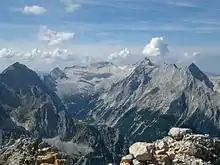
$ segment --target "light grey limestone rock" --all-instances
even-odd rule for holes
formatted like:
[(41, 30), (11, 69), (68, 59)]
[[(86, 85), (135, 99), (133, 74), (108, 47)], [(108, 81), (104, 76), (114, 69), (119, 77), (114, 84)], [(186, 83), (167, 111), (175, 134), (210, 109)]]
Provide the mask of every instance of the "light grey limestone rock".
[(152, 160), (152, 158), (155, 146), (154, 145), (154, 144), (142, 142), (136, 142), (138, 143), (134, 143), (131, 147), (130, 145), (129, 150), (130, 154), (134, 155), (135, 159), (137, 159), (139, 161), (143, 161)]
[(176, 140), (180, 140), (185, 136), (183, 135), (190, 134), (192, 133), (192, 130), (191, 129), (183, 128), (178, 128), (175, 127), (171, 128), (168, 134), (170, 136), (174, 139)]

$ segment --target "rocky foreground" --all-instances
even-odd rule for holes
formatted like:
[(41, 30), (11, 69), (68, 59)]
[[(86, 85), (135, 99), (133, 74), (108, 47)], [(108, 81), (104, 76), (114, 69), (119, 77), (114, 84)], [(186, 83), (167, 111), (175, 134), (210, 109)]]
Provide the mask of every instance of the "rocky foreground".
[(28, 138), (21, 138), (17, 140), (12, 140), (7, 144), (6, 145), (1, 147), (0, 150), (0, 165), (73, 165), (74, 163), (74, 159), (69, 156), (62, 153), (58, 151), (55, 147), (51, 146), (44, 142), (40, 139), (36, 139), (32, 140)]
[[(167, 137), (150, 143), (144, 142), (137, 142), (130, 146), (128, 155), (122, 157), (120, 165), (220, 165), (220, 139), (211, 137), (207, 134), (205, 135), (197, 134), (193, 134), (192, 130), (184, 128), (172, 128), (169, 132)], [(0, 148), (0, 165), (74, 165), (77, 161), (78, 158), (73, 155), (69, 155), (62, 153), (55, 147), (48, 144), (40, 139), (31, 139), (22, 137), (16, 140), (11, 140), (5, 145)], [(96, 163), (91, 163), (91, 165), (96, 165)]]
[(154, 165), (220, 165), (220, 139), (215, 138), (208, 136), (210, 135), (193, 134), (190, 129), (180, 128), (172, 128), (169, 132), (167, 137), (164, 138), (151, 143), (143, 142), (137, 142), (130, 146), (129, 151), (129, 155), (122, 157), (120, 165), (149, 165), (147, 164)]

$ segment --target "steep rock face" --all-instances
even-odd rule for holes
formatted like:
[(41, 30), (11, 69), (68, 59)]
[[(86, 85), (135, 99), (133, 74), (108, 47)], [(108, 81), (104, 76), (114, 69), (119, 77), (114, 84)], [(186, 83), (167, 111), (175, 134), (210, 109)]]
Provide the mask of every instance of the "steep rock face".
[(205, 83), (208, 87), (213, 89), (214, 86), (212, 82), (211, 82), (207, 76), (207, 75), (204, 74), (193, 62), (189, 67), (189, 70), (194, 77), (199, 80)]
[[(145, 165), (149, 164), (166, 165), (190, 165), (194, 164), (201, 165), (218, 165), (220, 162), (220, 140), (212, 137), (208, 135), (197, 134), (193, 134), (190, 129), (177, 128), (173, 128), (169, 133), (170, 136), (164, 138), (151, 143), (143, 142), (138, 142), (131, 145), (129, 149), (129, 155), (122, 157), (120, 165)], [(176, 140), (177, 135), (182, 137), (177, 139)]]
[[(1, 93), (0, 102), (3, 108), (2, 113), (5, 113), (12, 122), (16, 125), (23, 128), (27, 131), (36, 133), (42, 136), (51, 137), (56, 136), (60, 130), (58, 126), (61, 118), (62, 113), (65, 109), (65, 108), (61, 101), (54, 92), (48, 89), (41, 80), (36, 73), (25, 66), (19, 63), (15, 63), (7, 68), (0, 76), (0, 83)], [(7, 125), (6, 123), (2, 125)]]
[(79, 144), (83, 144), (87, 146), (92, 148), (93, 152), (88, 153), (77, 163), (80, 165), (84, 163), (82, 162), (85, 162), (90, 165), (98, 164), (103, 165), (105, 165), (111, 163), (115, 164), (116, 163), (120, 161), (120, 157), (122, 153), (126, 153), (127, 149), (126, 146), (128, 146), (128, 140), (119, 133), (119, 130), (112, 128), (104, 126), (92, 126), (87, 126), (81, 123), (77, 123), (76, 128), (77, 135), (71, 140), (74, 142)]
[(210, 78), (212, 81), (214, 85), (214, 90), (218, 92), (219, 94), (220, 92), (220, 76), (218, 75), (215, 76), (211, 75)]
[(74, 136), (68, 140), (64, 141), (58, 137), (47, 139), (43, 139), (48, 143), (57, 147), (59, 151), (66, 153), (67, 155), (74, 156), (78, 159), (75, 165), (95, 165), (93, 164), (101, 165), (105, 165), (110, 163), (114, 163), (114, 164), (119, 162), (120, 156), (127, 151), (128, 140), (121, 135), (117, 129), (104, 126), (96, 127), (97, 126), (88, 125), (82, 122), (79, 122), (75, 120), (74, 125), (75, 131)]
[(131, 74), (121, 81), (113, 85), (100, 97), (96, 108), (90, 113), (93, 118), (100, 123), (107, 123), (108, 125), (118, 127), (127, 136), (132, 139), (139, 140), (147, 139), (152, 140), (161, 137), (173, 126), (187, 126), (197, 131), (207, 133), (218, 136), (219, 135), (220, 122), (219, 118), (220, 102), (220, 97), (218, 93), (213, 90), (213, 84), (203, 72), (194, 64), (192, 64), (188, 67), (183, 69), (171, 64), (164, 64), (159, 66), (147, 60), (140, 62)]
[[(98, 165), (105, 165), (108, 163), (118, 162), (120, 153), (123, 153), (126, 143), (126, 139), (121, 135), (117, 129), (104, 127), (97, 128), (75, 120), (67, 111), (62, 102), (56, 94), (43, 83), (36, 73), (20, 63), (15, 63), (4, 71), (0, 76), (0, 142), (0, 146), (4, 145), (14, 139), (16, 139), (22, 135), (30, 137), (40, 137), (50, 141), (54, 146), (53, 139), (58, 137), (61, 145), (68, 147), (62, 152), (69, 153), (71, 149), (71, 153), (77, 157), (78, 164), (91, 165), (94, 163)], [(75, 148), (77, 148), (81, 151), (81, 147), (89, 148), (90, 150), (79, 154), (75, 152)], [(72, 148), (68, 148), (70, 146), (75, 146)]]

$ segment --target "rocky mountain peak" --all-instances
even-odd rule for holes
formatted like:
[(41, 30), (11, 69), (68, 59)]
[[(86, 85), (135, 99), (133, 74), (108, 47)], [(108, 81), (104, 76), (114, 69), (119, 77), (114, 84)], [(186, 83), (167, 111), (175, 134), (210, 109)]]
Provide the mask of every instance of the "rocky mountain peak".
[(144, 61), (146, 64), (151, 66), (154, 65), (149, 58), (145, 57)]
[(208, 87), (212, 89), (213, 89), (214, 85), (213, 84), (209, 79), (205, 73), (203, 73), (195, 63), (192, 63), (192, 64), (188, 66), (188, 70), (192, 75), (193, 77), (201, 81), (202, 83), (203, 81), (206, 85)]
[[(208, 133), (215, 136), (218, 134), (219, 128), (219, 114), (220, 104), (219, 100), (220, 96), (212, 90), (212, 83), (204, 73), (194, 64), (191, 65), (187, 68), (180, 68), (173, 64), (153, 64), (147, 59), (138, 64), (132, 73), (117, 83), (111, 86), (110, 90), (101, 95), (100, 102), (91, 113), (96, 121), (100, 121), (119, 128), (124, 132), (129, 132), (125, 134), (132, 139), (139, 140), (147, 139), (151, 140), (162, 137), (167, 130), (173, 125), (179, 126), (183, 125), (199, 131), (204, 133)], [(209, 125), (209, 128), (203, 127), (203, 125)], [(209, 119), (215, 117), (215, 121)], [(154, 130), (159, 128), (159, 132)]]
[(44, 86), (40, 78), (37, 73), (30, 69), (26, 66), (17, 62), (16, 62), (3, 71), (1, 75), (0, 73), (0, 81), (6, 84), (11, 87), (16, 91), (20, 91), (20, 89), (24, 89), (30, 86), (34, 86), (39, 85)]
[(11, 65), (6, 69), (3, 71), (3, 74), (9, 72), (9, 71), (18, 70), (23, 70), (23, 71), (27, 70), (25, 71), (29, 70), (26, 66), (18, 62), (15, 62), (15, 63)]
[(135, 65), (137, 67), (135, 68), (140, 67), (141, 67), (145, 68), (150, 66), (154, 66), (155, 65), (149, 58), (145, 57), (144, 60), (143, 60), (139, 62)]
[(59, 79), (68, 79), (68, 78), (64, 72), (58, 67), (57, 67), (51, 71), (50, 74), (52, 77), (53, 78), (56, 80)]
[[(25, 66), (19, 63), (15, 63), (7, 68), (0, 76), (0, 82), (2, 90), (0, 100), (0, 105), (2, 104), (11, 124), (13, 124), (25, 129), (26, 130), (31, 132), (34, 131), (40, 134), (40, 135), (51, 136), (57, 135), (58, 130), (59, 118), (58, 113), (65, 111), (65, 108), (59, 97), (51, 90), (47, 87), (37, 74), (37, 73)], [(45, 124), (41, 125), (39, 124), (40, 122)]]
[(151, 70), (157, 66), (155, 64), (151, 62), (151, 60), (146, 57), (144, 57), (146, 58), (142, 61), (136, 64), (135, 69), (134, 67), (134, 71), (135, 72), (131, 73), (130, 77), (132, 77), (132, 75), (135, 76), (135, 75), (138, 76), (140, 74), (148, 74), (150, 70)]

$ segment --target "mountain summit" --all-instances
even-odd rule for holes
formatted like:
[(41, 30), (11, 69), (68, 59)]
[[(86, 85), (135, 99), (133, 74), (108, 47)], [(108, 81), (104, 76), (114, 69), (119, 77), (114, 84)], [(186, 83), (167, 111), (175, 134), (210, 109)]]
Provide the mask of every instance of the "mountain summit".
[(6, 69), (4, 70), (0, 76), (0, 81), (5, 83), (6, 84), (10, 86), (18, 92), (20, 91), (20, 88), (26, 88), (29, 86), (39, 85), (43, 86), (43, 85), (39, 77), (36, 72), (35, 72), (31, 70), (27, 67), (24, 65), (17, 62), (12, 65), (11, 65)]
[(154, 140), (162, 136), (173, 126), (186, 126), (200, 132), (207, 133), (217, 136), (219, 135), (220, 123), (219, 117), (220, 111), (220, 97), (218, 93), (214, 91), (212, 83), (208, 78), (195, 64), (191, 64), (188, 68), (180, 68), (172, 64), (167, 64), (157, 65), (152, 63), (149, 59), (145, 59), (144, 61), (140, 62), (129, 76), (111, 86), (110, 90), (106, 91), (100, 96), (95, 109), (90, 114), (98, 122), (107, 124), (111, 126), (117, 127), (129, 137), (135, 140)]
[(197, 79), (205, 83), (207, 86), (208, 87), (212, 89), (213, 89), (214, 85), (213, 84), (209, 79), (196, 65), (197, 64), (192, 63), (188, 68), (191, 74)]
[[(61, 99), (57, 96), (55, 92), (48, 88), (36, 73), (24, 65), (16, 63), (7, 68), (0, 76), (0, 146), (3, 146), (13, 144), (14, 139), (18, 139), (20, 137), (38, 137), (42, 138), (52, 145), (58, 146), (58, 149), (74, 158), (74, 164), (79, 165), (83, 164), (88, 165), (92, 164), (103, 165), (113, 162), (118, 162), (120, 154), (124, 152), (126, 140), (117, 129), (104, 126), (96, 127), (77, 120), (68, 112), (66, 107)], [(21, 148), (16, 151), (9, 151), (18, 156), (18, 153)], [(0, 148), (0, 153), (8, 154), (5, 150)], [(6, 161), (0, 157), (0, 163)], [(18, 144), (22, 143), (25, 139), (21, 139)], [(10, 160), (10, 157), (6, 158)]]

